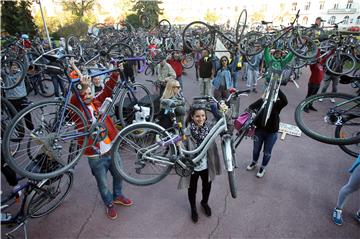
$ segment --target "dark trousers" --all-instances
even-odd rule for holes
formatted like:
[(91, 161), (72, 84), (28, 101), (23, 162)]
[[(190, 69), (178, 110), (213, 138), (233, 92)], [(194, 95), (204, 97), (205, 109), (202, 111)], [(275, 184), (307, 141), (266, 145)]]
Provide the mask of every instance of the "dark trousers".
[[(308, 83), (308, 90), (306, 98), (311, 97), (309, 96), (316, 95), (318, 93), (320, 86), (320, 84)], [(308, 107), (312, 106), (312, 104), (309, 104)]]
[(270, 160), (273, 147), (277, 139), (277, 133), (269, 133), (265, 131), (260, 130), (256, 129), (258, 130), (255, 130), (255, 136), (253, 152), (253, 161), (256, 162), (258, 161), (261, 149), (264, 144), (263, 151), (263, 156), (262, 167), (266, 167)]
[[(30, 103), (26, 96), (22, 98), (18, 99), (9, 99), (10, 102), (15, 108), (18, 112), (23, 109), (30, 105)], [(25, 118), (25, 122), (26, 126), (29, 130), (33, 130), (34, 128), (32, 121), (31, 115), (30, 114), (26, 114), (24, 118)]]
[(4, 155), (2, 151), (1, 153), (1, 171), (4, 176), (5, 176), (6, 180), (10, 186), (16, 186), (18, 184), (18, 180), (16, 174), (7, 164), (4, 158)]
[(198, 171), (194, 171), (194, 172), (190, 177), (190, 186), (188, 190), (188, 197), (190, 204), (191, 208), (196, 208), (196, 200), (197, 184), (199, 177), (201, 177), (202, 183), (202, 202), (207, 204), (208, 202), (209, 197), (211, 189), (211, 181), (209, 181), (209, 178), (208, 169), (204, 169), (206, 170)]
[(64, 84), (61, 78), (57, 75), (51, 75), (51, 78), (53, 82), (54, 87), (54, 91), (55, 97), (60, 97), (61, 95), (65, 96), (65, 91)]

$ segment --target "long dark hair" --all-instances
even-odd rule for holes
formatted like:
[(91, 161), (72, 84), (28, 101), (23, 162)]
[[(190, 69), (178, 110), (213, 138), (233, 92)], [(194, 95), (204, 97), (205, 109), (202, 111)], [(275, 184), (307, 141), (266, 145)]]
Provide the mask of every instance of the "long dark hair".
[(187, 116), (185, 121), (185, 125), (187, 126), (193, 121), (192, 118), (195, 114), (195, 112), (199, 110), (203, 110), (205, 113), (206, 121), (207, 119), (206, 110), (206, 106), (204, 104), (200, 103), (194, 103), (190, 108), (188, 111)]

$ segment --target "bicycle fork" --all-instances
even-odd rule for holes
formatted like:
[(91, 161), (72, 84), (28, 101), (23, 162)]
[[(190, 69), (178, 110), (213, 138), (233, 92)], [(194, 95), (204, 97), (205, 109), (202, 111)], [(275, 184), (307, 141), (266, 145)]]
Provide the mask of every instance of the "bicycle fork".
[(231, 139), (231, 135), (227, 134), (222, 137), (222, 149), (224, 162), (226, 170), (229, 172), (233, 171), (236, 166), (235, 164), (235, 160), (233, 157), (233, 149)]

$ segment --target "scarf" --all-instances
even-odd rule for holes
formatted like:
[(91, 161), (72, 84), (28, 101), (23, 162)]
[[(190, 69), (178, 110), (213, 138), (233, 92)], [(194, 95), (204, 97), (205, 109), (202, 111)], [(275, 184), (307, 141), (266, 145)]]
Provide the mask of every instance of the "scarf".
[(194, 122), (191, 122), (190, 125), (190, 129), (191, 135), (195, 140), (198, 147), (203, 141), (208, 134), (210, 130), (206, 122), (205, 122), (203, 126), (200, 127), (195, 125)]

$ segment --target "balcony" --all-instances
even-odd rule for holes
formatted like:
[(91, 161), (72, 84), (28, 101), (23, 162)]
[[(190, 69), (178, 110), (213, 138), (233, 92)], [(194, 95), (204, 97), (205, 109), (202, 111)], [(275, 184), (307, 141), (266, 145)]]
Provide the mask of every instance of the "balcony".
[(345, 9), (347, 8), (344, 8), (340, 9), (330, 9), (326, 12), (329, 14), (353, 14), (357, 12), (357, 9), (355, 8)]

